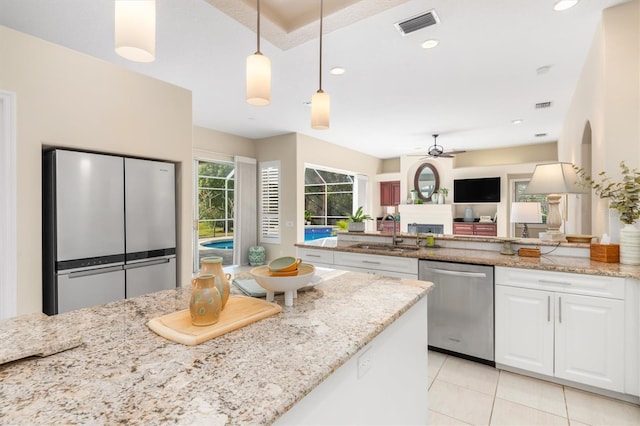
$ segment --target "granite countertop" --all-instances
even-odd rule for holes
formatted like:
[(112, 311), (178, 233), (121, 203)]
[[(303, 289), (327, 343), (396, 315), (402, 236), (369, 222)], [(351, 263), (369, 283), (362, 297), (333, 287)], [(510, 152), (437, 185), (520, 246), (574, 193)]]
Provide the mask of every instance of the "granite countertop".
[[(127, 423), (150, 424), (271, 424), (425, 295), (433, 284), (415, 280), (405, 280), (335, 270), (310, 290), (300, 292), (292, 307), (284, 307), (281, 313), (196, 346), (186, 346), (168, 341), (149, 330), (145, 323), (152, 318), (187, 308), (190, 288), (164, 291), (58, 315), (55, 323), (66, 332), (81, 337), (82, 345), (44, 358), (29, 358), (0, 365), (0, 424), (57, 424), (80, 423), (103, 424)], [(25, 327), (24, 341), (43, 338), (42, 333)], [(276, 302), (283, 306), (283, 296), (276, 296)]]
[[(542, 256), (538, 258), (532, 257), (523, 257), (516, 255), (506, 255), (500, 254), (500, 244), (503, 239), (492, 237), (474, 237), (438, 236), (435, 243), (461, 242), (467, 246), (463, 248), (453, 248), (444, 246), (439, 248), (422, 247), (418, 250), (409, 250), (401, 252), (386, 252), (352, 247), (365, 242), (343, 241), (338, 240), (336, 245), (330, 246), (321, 246), (303, 243), (296, 244), (297, 247), (303, 248), (383, 255), (434, 260), (522, 268), (618, 277), (640, 279), (640, 266), (624, 265), (617, 263), (608, 263), (592, 261), (587, 257), (559, 256), (552, 254), (557, 243), (544, 242), (528, 239), (527, 246), (539, 246)], [(562, 243), (563, 247), (581, 248), (588, 251), (589, 244), (567, 243)], [(494, 249), (474, 249), (474, 244), (479, 246), (483, 243), (491, 243), (495, 245)], [(372, 237), (390, 237), (390, 234), (374, 233), (367, 233), (362, 235)], [(409, 241), (415, 241), (415, 235), (402, 235)], [(510, 239), (514, 245), (522, 244), (523, 240), (515, 239)]]

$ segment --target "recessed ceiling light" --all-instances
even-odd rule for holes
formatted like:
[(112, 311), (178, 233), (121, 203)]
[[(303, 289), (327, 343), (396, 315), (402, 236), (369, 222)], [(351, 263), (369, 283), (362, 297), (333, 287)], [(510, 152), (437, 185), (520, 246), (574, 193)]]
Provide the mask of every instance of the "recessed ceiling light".
[(514, 119), (513, 121), (512, 119), (512, 124), (517, 125), (515, 124), (520, 124), (525, 120), (521, 119)]
[(537, 133), (533, 136), (538, 137), (543, 137), (547, 136), (547, 133)]
[(345, 73), (345, 69), (341, 67), (335, 67), (330, 70), (330, 72), (331, 74), (336, 75), (342, 75)]
[(559, 0), (554, 4), (553, 9), (556, 11), (563, 11), (568, 9), (576, 5), (579, 1), (580, 0)]
[(421, 45), (422, 48), (427, 49), (433, 48), (437, 46), (439, 43), (439, 41), (434, 39), (431, 39), (424, 41)]

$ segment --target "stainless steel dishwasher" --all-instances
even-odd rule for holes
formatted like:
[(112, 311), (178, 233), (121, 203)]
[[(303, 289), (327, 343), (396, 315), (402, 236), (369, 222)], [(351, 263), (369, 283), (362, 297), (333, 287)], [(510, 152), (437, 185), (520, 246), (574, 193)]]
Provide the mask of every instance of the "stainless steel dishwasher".
[(457, 354), (470, 359), (494, 365), (494, 266), (475, 265), (435, 261), (419, 260), (419, 279), (433, 282), (435, 286), (428, 296), (428, 344), (431, 349)]

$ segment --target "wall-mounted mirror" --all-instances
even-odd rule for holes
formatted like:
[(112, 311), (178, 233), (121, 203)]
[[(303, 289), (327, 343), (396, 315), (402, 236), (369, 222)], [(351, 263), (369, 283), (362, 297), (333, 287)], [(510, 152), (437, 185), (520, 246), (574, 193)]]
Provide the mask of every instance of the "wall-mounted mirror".
[(426, 201), (430, 201), (432, 196), (439, 188), (439, 176), (437, 170), (432, 164), (426, 163), (422, 163), (418, 168), (415, 174), (414, 183), (414, 187), (418, 194), (419, 198)]

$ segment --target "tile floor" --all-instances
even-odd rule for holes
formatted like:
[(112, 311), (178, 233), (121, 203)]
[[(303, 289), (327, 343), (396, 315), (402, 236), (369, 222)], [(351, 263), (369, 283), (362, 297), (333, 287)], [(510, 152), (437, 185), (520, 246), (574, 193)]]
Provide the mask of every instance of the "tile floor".
[(604, 397), (572, 388), (496, 369), (492, 367), (430, 351), (429, 356), (429, 404), (431, 425), (486, 425), (531, 426), (535, 425), (596, 426), (640, 425), (640, 406)]

